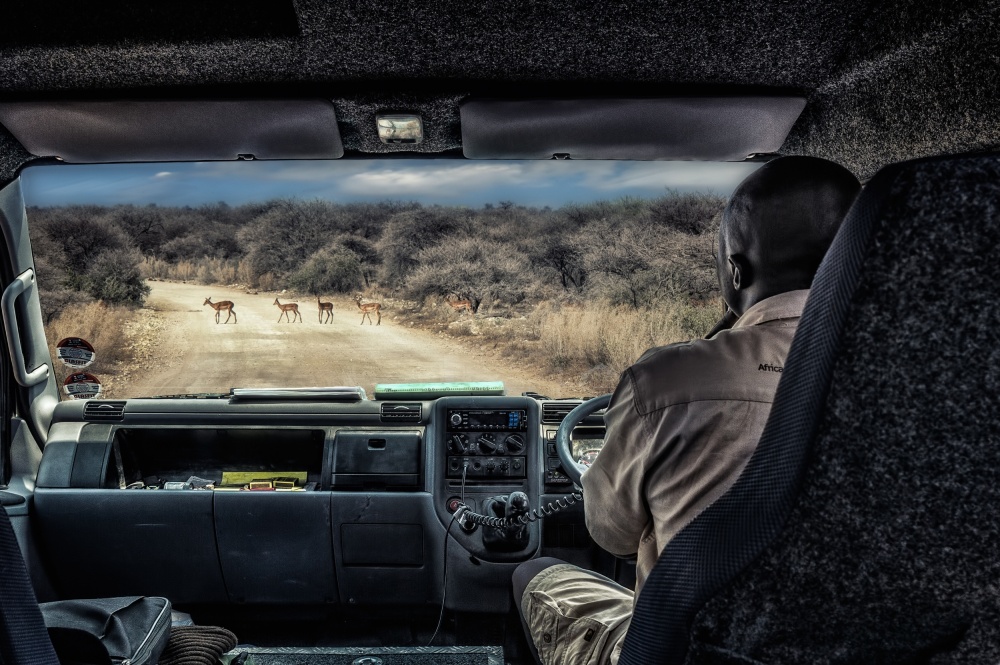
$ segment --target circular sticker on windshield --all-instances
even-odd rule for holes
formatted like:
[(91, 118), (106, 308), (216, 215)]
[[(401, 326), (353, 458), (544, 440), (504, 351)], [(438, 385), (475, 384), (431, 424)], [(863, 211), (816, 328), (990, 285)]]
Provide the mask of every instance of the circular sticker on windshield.
[(89, 366), (94, 362), (96, 355), (94, 348), (90, 343), (83, 339), (78, 337), (67, 337), (58, 342), (57, 347), (57, 354), (59, 359), (66, 365), (78, 369), (82, 369)]
[(75, 399), (86, 399), (95, 398), (100, 395), (102, 388), (100, 380), (95, 376), (89, 373), (82, 372), (72, 374), (65, 379), (63, 388), (66, 394)]

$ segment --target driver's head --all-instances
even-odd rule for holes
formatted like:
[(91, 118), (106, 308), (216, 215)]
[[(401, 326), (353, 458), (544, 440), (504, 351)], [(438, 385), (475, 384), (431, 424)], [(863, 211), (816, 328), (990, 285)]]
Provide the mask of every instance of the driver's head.
[(767, 163), (744, 180), (732, 195), (724, 211), (719, 233), (717, 267), (724, 300), (735, 313), (740, 316), (751, 306), (762, 299), (789, 291), (809, 288), (818, 266), (861, 187), (857, 178), (843, 166), (815, 157), (792, 156), (777, 159)]

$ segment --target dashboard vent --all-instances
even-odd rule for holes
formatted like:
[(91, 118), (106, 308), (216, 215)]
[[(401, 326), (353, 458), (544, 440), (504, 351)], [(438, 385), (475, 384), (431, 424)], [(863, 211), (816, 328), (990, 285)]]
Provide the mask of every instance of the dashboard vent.
[(86, 403), (84, 409), (84, 419), (88, 421), (103, 421), (122, 420), (123, 418), (126, 401), (95, 401), (91, 400)]
[(387, 402), (381, 404), (380, 411), (380, 417), (382, 422), (420, 422), (422, 415), (421, 403), (409, 403)]
[(558, 402), (543, 402), (541, 407), (542, 409), (542, 422), (545, 424), (557, 424), (562, 422), (567, 414), (582, 403), (578, 401), (560, 401)]

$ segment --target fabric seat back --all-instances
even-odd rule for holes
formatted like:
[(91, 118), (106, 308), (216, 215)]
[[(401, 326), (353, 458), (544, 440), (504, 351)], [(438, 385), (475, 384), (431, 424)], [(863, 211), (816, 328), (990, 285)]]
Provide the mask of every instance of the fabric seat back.
[(816, 276), (761, 443), (735, 486), (669, 542), (639, 598), (620, 662), (624, 665), (655, 663), (995, 663), (1000, 661), (1000, 319), (996, 270), (1000, 263), (1000, 157), (970, 156), (908, 162), (883, 169), (869, 184), (853, 208)]

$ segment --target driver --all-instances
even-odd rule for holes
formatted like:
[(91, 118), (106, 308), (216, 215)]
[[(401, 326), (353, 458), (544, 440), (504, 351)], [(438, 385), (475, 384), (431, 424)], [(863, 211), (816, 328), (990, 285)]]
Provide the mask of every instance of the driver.
[(718, 236), (717, 272), (731, 325), (705, 339), (650, 349), (622, 376), (605, 415), (607, 443), (582, 478), (587, 528), (598, 545), (617, 556), (637, 558), (635, 593), (598, 574), (548, 557), (524, 562), (514, 573), (514, 591), (530, 641), (543, 665), (616, 663), (629, 625), (634, 599), (668, 541), (734, 483), (756, 446), (765, 425), (782, 370), (812, 279), (840, 224), (861, 188), (853, 174), (833, 162), (812, 157), (783, 157), (767, 163), (743, 181), (726, 204)]

